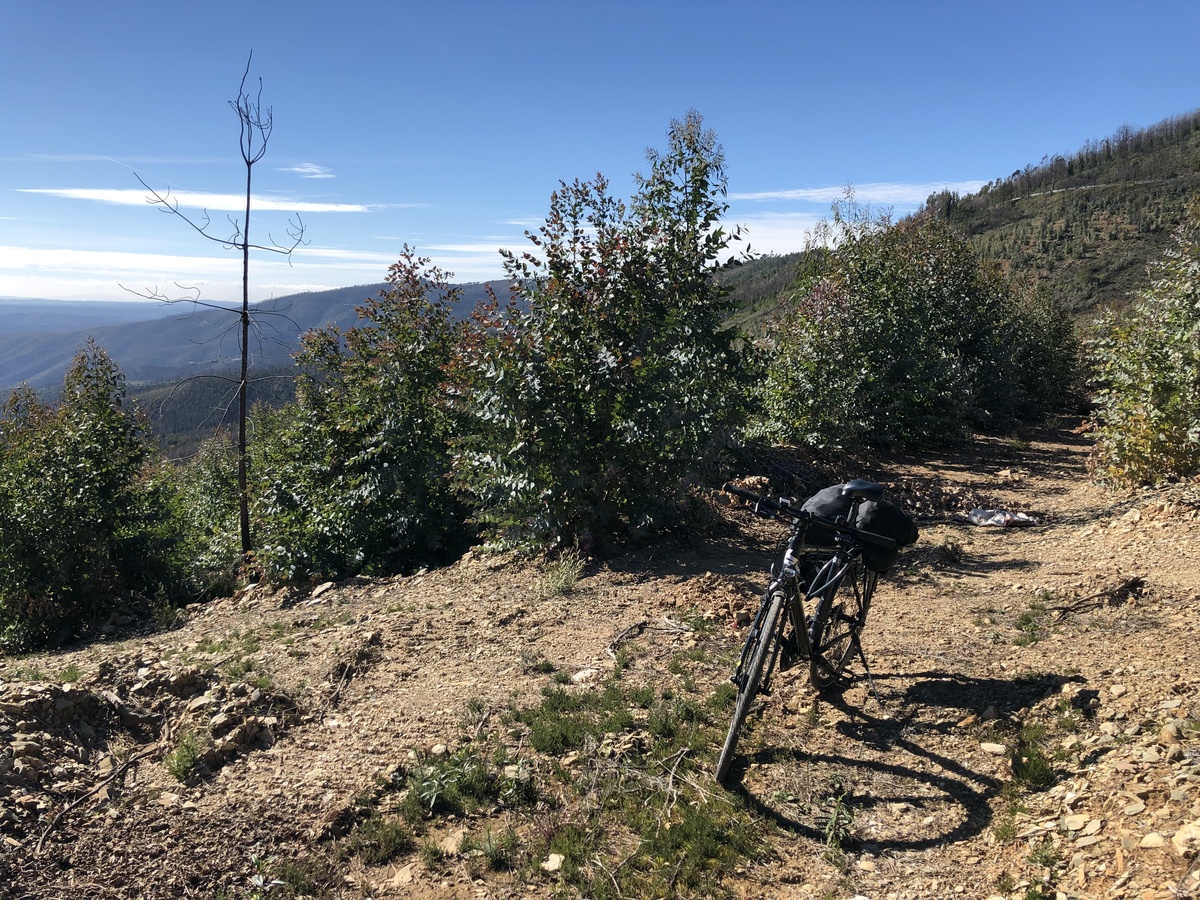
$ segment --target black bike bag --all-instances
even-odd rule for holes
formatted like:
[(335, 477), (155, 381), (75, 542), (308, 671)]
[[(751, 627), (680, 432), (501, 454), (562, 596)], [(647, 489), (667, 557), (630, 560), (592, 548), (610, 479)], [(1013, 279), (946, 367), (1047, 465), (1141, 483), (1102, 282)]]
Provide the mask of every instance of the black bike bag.
[[(859, 529), (892, 538), (896, 543), (895, 549), (887, 549), (874, 545), (863, 543), (862, 558), (867, 567), (877, 572), (884, 572), (897, 562), (900, 548), (915, 543), (919, 533), (914, 520), (892, 502), (884, 499), (877, 501), (864, 500), (860, 505), (857, 518), (853, 524)], [(851, 498), (842, 494), (844, 484), (837, 484), (826, 488), (809, 497), (802, 506), (803, 510), (829, 519), (849, 518), (853, 504)], [(827, 528), (812, 524), (805, 537), (805, 544), (817, 546), (832, 546), (834, 534)]]

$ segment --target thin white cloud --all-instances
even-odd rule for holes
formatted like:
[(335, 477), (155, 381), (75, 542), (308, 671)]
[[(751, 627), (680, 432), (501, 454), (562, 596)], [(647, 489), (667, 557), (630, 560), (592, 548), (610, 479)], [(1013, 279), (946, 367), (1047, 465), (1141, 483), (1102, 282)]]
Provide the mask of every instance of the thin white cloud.
[(292, 166), (279, 168), (278, 171), (296, 174), (303, 178), (318, 179), (326, 179), (336, 177), (330, 168), (311, 163), (302, 163)]
[(398, 254), (392, 255), (378, 252), (316, 247), (310, 245), (298, 247), (293, 253), (293, 259), (307, 260), (311, 258), (318, 259), (332, 259), (388, 265), (396, 261)]
[(498, 254), (501, 249), (524, 249), (525, 241), (518, 240), (513, 242), (498, 243), (488, 242), (462, 243), (434, 244), (428, 246), (427, 250), (461, 254)]
[[(163, 254), (0, 245), (0, 295), (67, 299), (127, 300), (131, 294), (124, 290), (176, 292), (175, 283), (199, 288), (206, 299), (217, 301), (237, 300), (241, 294), (241, 256)], [(255, 300), (307, 291), (381, 282), (398, 255), (326, 248), (298, 248), (290, 262), (264, 253), (252, 262), (251, 297)], [(502, 267), (494, 245), (481, 245), (476, 249), (460, 244), (441, 251), (427, 251), (435, 265), (454, 274), (453, 280), (463, 282), (488, 280), (502, 277)]]
[(965, 181), (959, 182), (900, 183), (874, 183), (742, 193), (730, 193), (728, 199), (742, 201), (798, 201), (828, 204), (843, 199), (849, 186), (857, 202), (910, 207), (915, 207), (925, 202), (931, 194), (944, 190), (965, 194), (976, 192), (984, 185), (986, 181)]
[(135, 271), (139, 272), (153, 270), (194, 272), (216, 266), (231, 266), (233, 271), (240, 265), (240, 259), (232, 254), (225, 256), (201, 256), (143, 253), (124, 251), (99, 251), (58, 248), (35, 248), (12, 246), (0, 246), (0, 270), (18, 271), (39, 269), (119, 274)]
[(825, 217), (817, 213), (802, 212), (764, 213), (747, 216), (732, 216), (724, 227), (731, 232), (733, 224), (744, 227), (744, 241), (731, 245), (730, 250), (736, 253), (744, 251), (748, 245), (756, 255), (765, 253), (782, 254), (796, 252), (804, 249), (815, 226)]
[[(17, 189), (21, 192), (122, 205), (146, 205), (150, 199), (146, 191), (137, 189), (98, 189), (72, 188), (68, 189)], [(367, 212), (369, 207), (358, 204), (323, 203), (254, 195), (251, 200), (255, 212), (275, 211), (319, 213), (324, 212)], [(225, 211), (239, 211), (245, 208), (245, 195), (181, 191), (171, 191), (168, 197), (181, 207)]]

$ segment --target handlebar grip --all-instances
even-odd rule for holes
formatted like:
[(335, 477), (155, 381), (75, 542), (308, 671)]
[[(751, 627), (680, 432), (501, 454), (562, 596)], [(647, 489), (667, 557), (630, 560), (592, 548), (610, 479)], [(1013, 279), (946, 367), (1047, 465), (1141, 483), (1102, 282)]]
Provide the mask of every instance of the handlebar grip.
[(780, 511), (780, 505), (769, 499), (753, 492), (739, 487), (728, 482), (723, 485), (722, 490), (739, 497), (753, 504), (757, 514), (760, 507), (766, 510), (773, 516)]
[(891, 550), (896, 547), (896, 543), (895, 539), (872, 532), (861, 530), (856, 530), (855, 535), (857, 539), (864, 543), (869, 543), (887, 550)]

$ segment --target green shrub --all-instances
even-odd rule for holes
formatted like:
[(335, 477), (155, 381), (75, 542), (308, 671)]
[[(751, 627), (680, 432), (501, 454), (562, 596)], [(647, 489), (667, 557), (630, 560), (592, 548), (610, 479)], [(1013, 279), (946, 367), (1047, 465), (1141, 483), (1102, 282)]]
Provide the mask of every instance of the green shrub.
[(203, 442), (197, 452), (177, 474), (175, 496), (179, 517), (185, 524), (190, 551), (188, 558), (194, 570), (195, 578), (214, 596), (228, 595), (235, 590), (243, 561), (239, 531), (239, 496), (237, 484), (237, 452), (233, 441), (223, 434)]
[(835, 248), (814, 258), (817, 271), (806, 273), (794, 297), (787, 301), (771, 338), (770, 361), (763, 391), (764, 433), (770, 438), (826, 448), (870, 446), (915, 447), (945, 443), (975, 428), (997, 427), (1018, 418), (1036, 418), (1061, 407), (1075, 387), (1078, 349), (1067, 313), (1034, 291), (1018, 291), (980, 263), (963, 240), (944, 223), (925, 217), (894, 224), (848, 203), (835, 209), (834, 220), (819, 237)]
[(15, 390), (0, 413), (0, 648), (11, 650), (62, 642), (130, 595), (146, 598), (178, 596), (186, 587), (180, 555), (182, 535), (174, 515), (169, 472), (152, 467), (153, 446), (142, 415), (127, 407), (124, 375), (103, 349), (90, 340), (74, 359), (65, 376), (61, 401), (49, 406), (27, 389)]
[(1187, 477), (1200, 472), (1200, 246), (1200, 197), (1190, 203), (1187, 217), (1174, 234), (1172, 245), (1151, 269), (1151, 284), (1128, 309), (1104, 317), (1099, 328), (1100, 335), (1090, 349), (1099, 388), (1094, 473), (1103, 480), (1126, 485), (1148, 484)]
[(356, 825), (348, 841), (348, 850), (368, 865), (375, 866), (384, 865), (396, 857), (411, 852), (417, 844), (410, 829), (401, 821), (376, 815), (372, 815)]
[(531, 238), (533, 253), (504, 255), (513, 297), (479, 310), (471, 344), (461, 358), (462, 400), (471, 425), (456, 443), (455, 479), (493, 540), (508, 545), (577, 546), (585, 552), (616, 539), (640, 538), (677, 523), (685, 510), (689, 479), (712, 465), (741, 419), (745, 374), (738, 333), (723, 326), (730, 305), (713, 280), (718, 257), (732, 238), (717, 226), (726, 208), (723, 155), (713, 134), (695, 112), (670, 125), (668, 151), (649, 153), (650, 175), (638, 178), (638, 190), (628, 206), (609, 195), (606, 179), (565, 184), (553, 194), (546, 222)]
[(389, 288), (357, 310), (364, 324), (343, 334), (333, 327), (305, 334), (298, 360), (297, 402), (281, 411), (260, 410), (255, 417), (257, 438), (252, 461), (253, 508), (261, 562), (272, 579), (289, 580), (318, 574), (330, 576), (403, 570), (440, 553), (461, 518), (444, 477), (450, 466), (448, 444), (451, 422), (445, 371), (460, 342), (451, 307), (460, 290), (449, 286), (443, 273), (407, 249), (388, 273)]
[(164, 762), (167, 772), (178, 781), (184, 781), (192, 772), (199, 760), (203, 749), (203, 745), (201, 740), (194, 730), (186, 730), (180, 734), (175, 749), (166, 755)]

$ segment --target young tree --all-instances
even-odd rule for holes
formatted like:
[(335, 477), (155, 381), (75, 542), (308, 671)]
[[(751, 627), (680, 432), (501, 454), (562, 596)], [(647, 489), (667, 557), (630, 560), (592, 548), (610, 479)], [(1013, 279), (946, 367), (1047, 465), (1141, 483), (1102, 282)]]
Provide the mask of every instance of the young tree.
[(463, 519), (451, 496), (447, 479), (452, 413), (447, 393), (447, 368), (462, 344), (463, 325), (453, 318), (452, 306), (461, 292), (447, 283), (447, 275), (407, 248), (388, 273), (389, 287), (358, 309), (363, 324), (344, 333), (332, 327), (305, 334), (297, 361), (300, 371), (296, 403), (277, 412), (263, 411), (255, 416), (257, 438), (253, 455), (254, 515), (261, 538), (260, 560), (270, 576), (286, 580), (317, 574), (337, 576), (365, 571), (394, 572), (437, 558)]
[[(204, 238), (242, 252), (242, 297), (236, 325), (240, 354), (240, 374), (235, 384), (238, 408), (237, 477), (239, 496), (239, 532), (243, 556), (253, 551), (247, 487), (247, 433), (250, 331), (255, 322), (249, 299), (249, 262), (251, 249), (275, 253), (288, 257), (304, 240), (304, 225), (298, 217), (289, 220), (287, 243), (252, 243), (250, 237), (253, 169), (264, 158), (273, 130), (273, 113), (271, 107), (262, 108), (262, 83), (260, 78), (257, 92), (251, 94), (246, 88), (253, 56), (251, 52), (240, 83), (237, 98), (228, 102), (239, 121), (239, 150), (245, 169), (245, 210), (242, 219), (229, 219), (234, 229), (232, 236), (218, 236), (211, 231), (212, 223), (206, 211), (202, 220), (193, 219), (182, 211), (178, 202), (169, 191), (157, 191), (138, 175), (139, 180), (151, 195), (152, 201), (166, 213), (179, 217)], [(198, 297), (172, 299), (155, 291), (144, 295), (165, 301), (197, 303), (219, 310), (227, 310), (225, 306), (200, 301)]]
[(19, 649), (63, 641), (132, 592), (148, 597), (173, 591), (178, 570), (174, 552), (177, 537), (157, 479), (149, 465), (154, 448), (141, 416), (127, 407), (124, 376), (104, 350), (90, 340), (75, 358), (66, 375), (59, 405), (44, 405), (30, 390), (16, 390), (4, 406), (0, 420), (0, 648)]
[(537, 233), (527, 233), (533, 252), (504, 255), (512, 293), (509, 304), (481, 309), (473, 344), (463, 356), (463, 404), (471, 425), (457, 443), (455, 471), (459, 488), (474, 501), (480, 520), (500, 542), (533, 545), (580, 544), (586, 549), (618, 537), (637, 537), (670, 524), (678, 515), (689, 477), (711, 465), (743, 415), (739, 334), (723, 326), (729, 304), (712, 279), (719, 256), (733, 238), (718, 226), (726, 207), (724, 161), (720, 146), (695, 111), (670, 124), (667, 151), (649, 153), (650, 174), (638, 177), (638, 190), (628, 206), (610, 195), (605, 178), (563, 185), (553, 194), (546, 222)]
[(1098, 395), (1097, 441), (1094, 453), (1095, 471), (1101, 479), (1125, 485), (1147, 484), (1200, 474), (1200, 212), (1200, 196), (1191, 201), (1185, 221), (1177, 228), (1170, 248), (1151, 267), (1151, 284), (1127, 310), (1107, 316), (1100, 324), (1100, 337), (1092, 347), (1092, 360), (1101, 389)]

